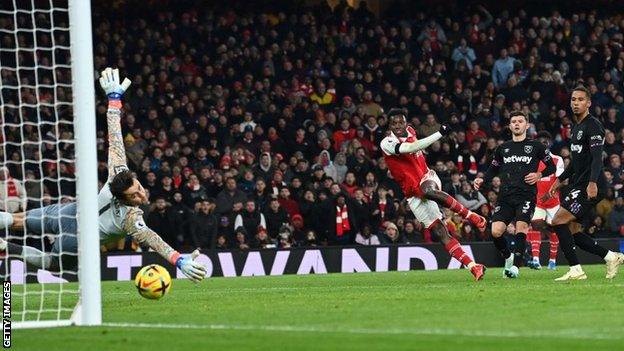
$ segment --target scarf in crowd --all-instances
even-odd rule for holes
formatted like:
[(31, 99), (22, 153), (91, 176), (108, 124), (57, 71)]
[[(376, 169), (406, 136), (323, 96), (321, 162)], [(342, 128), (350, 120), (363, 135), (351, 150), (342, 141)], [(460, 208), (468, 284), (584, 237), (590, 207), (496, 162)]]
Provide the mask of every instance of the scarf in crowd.
[(385, 211), (387, 200), (381, 200), (380, 198), (379, 203), (380, 216), (382, 220), (382, 223), (384, 218), (385, 220)]
[(464, 158), (461, 154), (458, 157), (458, 170), (461, 174), (465, 172), (463, 171), (467, 169), (467, 173), (472, 175), (476, 175), (477, 173), (477, 163), (475, 157), (472, 155), (470, 155), (468, 168), (464, 163)]
[(183, 180), (181, 175), (176, 175), (172, 177), (173, 184), (176, 189), (179, 189), (182, 184)]
[(469, 34), (470, 42), (474, 44), (478, 42), (479, 40), (479, 29), (478, 24), (474, 24), (470, 26)]
[(350, 231), (351, 229), (348, 216), (347, 206), (343, 204), (342, 209), (340, 206), (336, 206), (336, 234), (338, 237), (343, 236), (346, 231)]
[(6, 182), (7, 192), (7, 197), (17, 197), (19, 196), (17, 188), (15, 182), (13, 178), (9, 177)]

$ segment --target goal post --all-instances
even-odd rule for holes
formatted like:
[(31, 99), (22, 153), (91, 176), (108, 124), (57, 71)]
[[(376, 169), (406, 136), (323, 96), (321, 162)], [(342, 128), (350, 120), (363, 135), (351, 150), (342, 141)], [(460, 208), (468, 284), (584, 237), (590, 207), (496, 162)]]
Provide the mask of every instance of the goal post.
[[(12, 328), (37, 328), (74, 325), (94, 326), (102, 324), (100, 264), (100, 249), (97, 200), (98, 188), (96, 137), (95, 76), (94, 71), (91, 16), (91, 0), (7, 0), (0, 3), (0, 166), (13, 173), (11, 180), (22, 184), (26, 192), (20, 211), (42, 209), (51, 204), (59, 209), (71, 207), (71, 211), (58, 210), (55, 217), (45, 213), (36, 219), (42, 228), (54, 227), (53, 221), (62, 233), (68, 217), (75, 230), (67, 232), (74, 246), (70, 249), (64, 240), (45, 229), (40, 233), (29, 230), (0, 230), (1, 237), (21, 247), (34, 247), (34, 250), (7, 251), (0, 270), (5, 279), (13, 282), (12, 311)], [(9, 194), (15, 194), (15, 188), (6, 178), (0, 179), (3, 211), (7, 211)], [(59, 266), (47, 272), (34, 263), (38, 259), (42, 264), (56, 258)], [(72, 258), (77, 265), (64, 265), (63, 255)]]
[(91, 12), (91, 0), (69, 0), (69, 22), (73, 101), (76, 159), (76, 180), (78, 239), (78, 274), (80, 290), (80, 298), (77, 308), (77, 313), (72, 317), (78, 325), (97, 325), (102, 324), (101, 303), (100, 254), (97, 197), (98, 182), (97, 169), (94, 75)]

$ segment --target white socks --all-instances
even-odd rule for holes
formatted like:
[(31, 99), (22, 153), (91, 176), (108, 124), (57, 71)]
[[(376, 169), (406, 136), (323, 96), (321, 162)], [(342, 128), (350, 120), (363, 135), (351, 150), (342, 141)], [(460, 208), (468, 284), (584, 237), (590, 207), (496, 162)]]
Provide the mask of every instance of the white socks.
[(471, 262), (466, 266), (468, 270), (469, 269), (470, 269), (476, 265), (475, 262)]
[(604, 258), (605, 262), (608, 262), (617, 258), (616, 254), (612, 251), (609, 250), (607, 254)]
[(9, 213), (5, 212), (0, 212), (0, 229), (4, 229), (10, 227), (13, 223), (14, 222), (13, 215)]
[(514, 254), (512, 253), (509, 257), (505, 259), (505, 269), (508, 269), (512, 267), (514, 262)]
[(578, 265), (570, 266), (570, 270), (577, 273), (583, 273), (583, 272), (582, 268), (580, 264), (576, 264)]

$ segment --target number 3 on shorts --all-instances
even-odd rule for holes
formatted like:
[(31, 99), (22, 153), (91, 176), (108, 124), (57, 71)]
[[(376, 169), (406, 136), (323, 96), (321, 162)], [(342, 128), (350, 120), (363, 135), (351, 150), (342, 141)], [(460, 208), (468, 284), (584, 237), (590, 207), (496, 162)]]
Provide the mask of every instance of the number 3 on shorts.
[(529, 210), (531, 206), (531, 201), (526, 201), (523, 207), (522, 208), (522, 212), (524, 213), (528, 213)]

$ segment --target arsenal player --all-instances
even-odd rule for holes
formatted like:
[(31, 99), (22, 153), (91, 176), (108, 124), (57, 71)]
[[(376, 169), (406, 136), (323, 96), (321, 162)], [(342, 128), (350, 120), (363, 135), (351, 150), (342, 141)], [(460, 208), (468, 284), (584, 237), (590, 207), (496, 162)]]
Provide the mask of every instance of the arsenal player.
[(449, 132), (448, 126), (443, 125), (439, 131), (423, 139), (418, 139), (415, 131), (411, 126), (407, 126), (406, 117), (402, 109), (395, 108), (390, 110), (388, 115), (391, 134), (382, 140), (381, 145), (386, 163), (394, 179), (400, 184), (403, 191), (408, 199), (408, 203), (417, 220), (421, 222), (429, 229), (438, 236), (451, 256), (455, 258), (470, 270), (476, 280), (481, 280), (485, 272), (485, 266), (475, 263), (463, 250), (459, 242), (451, 237), (446, 227), (441, 220), (443, 216), (438, 205), (446, 207), (463, 217), (469, 220), (480, 229), (484, 230), (487, 223), (485, 218), (470, 211), (449, 195), (441, 190), (441, 182), (434, 170), (429, 169), (422, 151), (427, 147)]
[[(558, 190), (554, 197), (549, 196), (549, 191), (556, 180), (563, 172), (565, 167), (563, 160), (560, 156), (551, 154), (554, 163), (556, 167), (556, 172), (537, 181), (537, 192), (536, 207), (532, 219), (532, 230), (528, 231), (527, 239), (531, 245), (532, 260), (527, 263), (527, 266), (533, 269), (541, 269), (539, 258), (542, 236), (548, 235), (550, 243), (550, 252), (548, 265), (548, 269), (552, 270), (556, 270), (556, 259), (559, 241), (557, 235), (549, 230), (553, 218), (560, 206), (559, 194)], [(536, 139), (548, 149), (551, 145), (552, 138), (550, 133), (546, 131), (542, 131), (537, 134)], [(539, 162), (538, 172), (543, 172), (546, 166), (543, 162)]]

